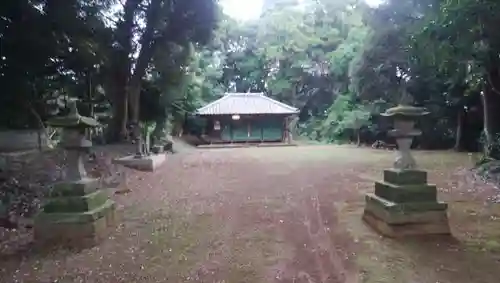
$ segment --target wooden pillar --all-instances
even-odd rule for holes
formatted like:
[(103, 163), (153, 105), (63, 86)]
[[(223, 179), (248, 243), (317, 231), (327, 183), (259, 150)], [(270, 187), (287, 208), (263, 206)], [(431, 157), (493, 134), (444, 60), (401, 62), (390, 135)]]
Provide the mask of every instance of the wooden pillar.
[(230, 133), (230, 143), (232, 144), (234, 140), (233, 131), (233, 125), (234, 121), (231, 119), (229, 123)]
[(251, 121), (250, 117), (247, 121), (247, 138), (246, 143), (248, 143), (250, 139), (251, 133)]
[(263, 138), (264, 140), (264, 132), (265, 118), (260, 117), (259, 121), (260, 127), (260, 142), (262, 143), (264, 142)]
[[(205, 126), (209, 140), (210, 145), (214, 143), (213, 142), (212, 134), (214, 130), (214, 123), (212, 118), (210, 123), (209, 121)], [(212, 128), (210, 130), (206, 129), (208, 128)]]
[(285, 142), (289, 144), (292, 142), (292, 139), (290, 125), (291, 117), (289, 116), (287, 117), (285, 117)]
[(287, 142), (288, 140), (288, 121), (287, 117), (285, 117), (283, 123), (284, 121), (283, 125), (284, 123), (283, 132), (283, 137), (282, 142)]

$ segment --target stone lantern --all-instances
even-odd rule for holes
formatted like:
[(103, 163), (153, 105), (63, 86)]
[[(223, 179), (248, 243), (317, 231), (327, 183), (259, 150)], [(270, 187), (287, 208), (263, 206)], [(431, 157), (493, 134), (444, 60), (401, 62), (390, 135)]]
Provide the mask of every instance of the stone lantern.
[(429, 112), (425, 111), (423, 108), (411, 106), (400, 105), (389, 109), (380, 115), (393, 118), (394, 129), (388, 132), (389, 136), (394, 137), (398, 147), (398, 155), (394, 163), (394, 168), (402, 170), (416, 169), (416, 164), (415, 160), (411, 154), (411, 147), (414, 137), (417, 137), (421, 135), (421, 131), (414, 128), (416, 122), (419, 117), (429, 114)]
[(109, 228), (115, 225), (115, 204), (109, 197), (107, 191), (99, 187), (99, 180), (87, 176), (83, 160), (84, 156), (90, 152), (92, 143), (85, 138), (85, 129), (100, 126), (98, 122), (92, 118), (81, 116), (77, 110), (76, 101), (71, 101), (69, 107), (70, 111), (68, 115), (55, 118), (47, 122), (49, 125), (63, 129), (61, 142), (60, 146), (65, 150), (67, 158), (62, 182), (55, 184), (52, 188), (41, 212), (35, 219), (34, 232), (36, 242), (44, 244), (59, 244), (72, 247), (84, 247), (93, 246), (107, 235)]
[(437, 187), (427, 183), (427, 172), (418, 169), (410, 150), (413, 138), (421, 135), (421, 131), (414, 128), (416, 122), (419, 117), (429, 114), (422, 108), (405, 105), (400, 105), (389, 109), (382, 115), (393, 119), (394, 129), (389, 131), (389, 135), (395, 138), (398, 146), (397, 156), (392, 168), (384, 170), (384, 180), (375, 182), (375, 192), (367, 194), (363, 220), (376, 231), (383, 235), (391, 237), (432, 234), (450, 234), (447, 215), (447, 204), (437, 201)]

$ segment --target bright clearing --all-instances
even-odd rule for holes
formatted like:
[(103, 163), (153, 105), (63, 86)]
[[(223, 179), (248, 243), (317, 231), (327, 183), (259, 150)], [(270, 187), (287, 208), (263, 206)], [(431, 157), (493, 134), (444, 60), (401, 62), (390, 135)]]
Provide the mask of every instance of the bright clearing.
[[(263, 0), (254, 0), (250, 1), (246, 0), (223, 0), (222, 3), (223, 9), (226, 14), (236, 19), (244, 21), (254, 19), (259, 17), (260, 15), (263, 4)], [(375, 7), (381, 4), (385, 0), (365, 0), (368, 5)]]

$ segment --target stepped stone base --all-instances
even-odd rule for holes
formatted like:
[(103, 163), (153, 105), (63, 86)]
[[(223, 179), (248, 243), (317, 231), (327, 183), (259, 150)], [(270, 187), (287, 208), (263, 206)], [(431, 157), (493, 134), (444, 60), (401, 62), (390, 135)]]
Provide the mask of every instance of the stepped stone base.
[(366, 195), (366, 204), (363, 216), (363, 220), (371, 227), (379, 233), (385, 236), (392, 237), (396, 237), (416, 235), (445, 234), (450, 234), (447, 213), (447, 204), (438, 202), (415, 202), (402, 204), (398, 204), (388, 201), (373, 194)]
[(131, 168), (136, 170), (152, 172), (154, 171), (165, 162), (167, 156), (163, 153), (155, 154), (148, 156), (137, 158), (134, 156), (128, 156), (121, 158), (113, 160), (113, 163), (122, 165), (126, 167)]
[(447, 213), (447, 204), (437, 201), (437, 191), (436, 186), (427, 184), (427, 177), (425, 171), (409, 170), (402, 170), (390, 169), (384, 171), (384, 181), (375, 183), (375, 194), (367, 194), (363, 220), (376, 231), (385, 236), (394, 237), (417, 235), (444, 234), (450, 234)]
[(415, 223), (400, 224), (398, 225), (390, 224), (376, 217), (372, 214), (366, 211), (363, 215), (363, 220), (372, 228), (380, 234), (387, 237), (395, 238), (407, 236), (434, 235), (451, 235), (447, 219), (433, 222)]
[(44, 206), (42, 212), (35, 218), (34, 227), (34, 233), (35, 241), (40, 245), (46, 246), (51, 245), (60, 245), (75, 248), (86, 248), (94, 246), (107, 237), (111, 229), (116, 226), (116, 204), (108, 196), (105, 190), (97, 189), (98, 181), (95, 179), (87, 179), (76, 182), (57, 184), (52, 191), (48, 200)]

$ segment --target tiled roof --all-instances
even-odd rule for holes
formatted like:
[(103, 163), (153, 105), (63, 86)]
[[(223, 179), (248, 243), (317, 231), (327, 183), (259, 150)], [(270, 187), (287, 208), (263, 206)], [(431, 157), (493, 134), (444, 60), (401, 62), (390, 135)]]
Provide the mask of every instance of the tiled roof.
[(197, 115), (221, 115), (244, 114), (293, 114), (299, 112), (297, 108), (290, 106), (268, 97), (261, 93), (227, 93), (224, 97), (212, 102), (205, 106), (200, 108), (196, 112)]

